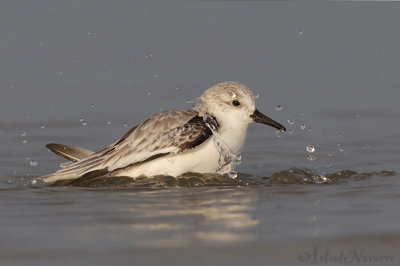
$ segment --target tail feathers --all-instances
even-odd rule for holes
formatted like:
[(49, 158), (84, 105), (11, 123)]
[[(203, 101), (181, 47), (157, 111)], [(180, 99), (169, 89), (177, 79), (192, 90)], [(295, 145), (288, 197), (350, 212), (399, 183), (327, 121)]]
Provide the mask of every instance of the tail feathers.
[(76, 183), (82, 182), (86, 182), (109, 175), (109, 171), (105, 168), (104, 169), (100, 169), (92, 171), (89, 172), (83, 175), (79, 175), (79, 174), (75, 172), (63, 173), (56, 172), (56, 173), (40, 177), (39, 180), (40, 180), (46, 183), (52, 183), (61, 180), (72, 180), (67, 182), (67, 184), (72, 185)]
[[(51, 143), (52, 144), (47, 144), (46, 147), (54, 153), (71, 161), (74, 162), (78, 161), (91, 155), (95, 153), (94, 152), (89, 150), (78, 147), (71, 146), (67, 145)], [(62, 166), (65, 167), (66, 165)]]
[(75, 179), (79, 177), (77, 173), (71, 172), (63, 174), (57, 172), (52, 174), (40, 177), (38, 179), (43, 182), (47, 183), (51, 183), (56, 181), (59, 180)]
[(104, 174), (109, 171), (102, 170), (101, 172), (98, 166), (102, 159), (97, 156), (93, 156), (95, 152), (78, 147), (71, 146), (60, 144), (56, 144), (52, 143), (45, 146), (54, 153), (69, 160), (70, 161), (61, 164), (62, 169), (52, 174), (40, 177), (39, 180), (48, 183), (54, 182), (60, 180), (65, 180), (76, 179), (81, 177), (85, 175), (89, 178), (93, 178)]
[(60, 167), (62, 168), (66, 168), (70, 166), (74, 163), (73, 161), (70, 161), (66, 162), (60, 163)]

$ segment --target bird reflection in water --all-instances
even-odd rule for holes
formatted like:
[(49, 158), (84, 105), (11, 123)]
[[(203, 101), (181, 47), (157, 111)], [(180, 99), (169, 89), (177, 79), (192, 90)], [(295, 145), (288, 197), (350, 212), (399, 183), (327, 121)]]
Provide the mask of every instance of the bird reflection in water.
[[(116, 212), (108, 224), (107, 229), (112, 232), (114, 237), (121, 238), (130, 237), (136, 246), (169, 247), (178, 247), (206, 242), (206, 245), (226, 243), (240, 243), (255, 240), (255, 228), (260, 222), (252, 216), (257, 200), (257, 195), (249, 189), (237, 188), (213, 189), (203, 189), (156, 191), (148, 192), (140, 192), (142, 196), (140, 202), (125, 202)], [(134, 198), (138, 199), (137, 193)]]

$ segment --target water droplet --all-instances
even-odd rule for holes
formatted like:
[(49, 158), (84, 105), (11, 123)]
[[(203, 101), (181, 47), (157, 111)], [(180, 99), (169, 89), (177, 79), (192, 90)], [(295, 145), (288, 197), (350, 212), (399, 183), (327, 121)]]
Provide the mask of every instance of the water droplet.
[(312, 132), (312, 129), (310, 128), (309, 127), (308, 132)]
[(343, 148), (339, 146), (338, 148), (339, 152), (343, 152), (345, 150)]
[(90, 106), (91, 108), (95, 108), (95, 104), (91, 104)]
[(176, 87), (175, 90), (179, 90), (181, 88)]
[(291, 130), (292, 129), (288, 130), (288, 134), (292, 134), (294, 132)]
[(36, 179), (32, 180), (31, 183), (32, 185), (36, 185), (37, 183)]
[[(206, 125), (212, 132), (217, 134), (218, 132), (218, 125), (214, 118), (210, 115), (209, 116), (208, 114), (203, 117), (203, 120)], [(216, 145), (219, 146), (221, 142), (217, 140)]]
[(330, 157), (334, 154), (331, 153), (326, 154)]
[(193, 104), (193, 109), (199, 112), (203, 112), (204, 108), (204, 105), (202, 100), (201, 97), (198, 97), (194, 99)]
[(363, 150), (371, 148), (370, 147), (370, 145), (367, 145), (362, 147)]
[(316, 151), (315, 146), (311, 145), (310, 145), (306, 146), (306, 148), (307, 152), (312, 153), (314, 153)]
[(104, 62), (100, 64), (104, 67), (108, 65), (106, 64), (108, 63)]
[(283, 110), (283, 106), (281, 105), (277, 105), (276, 108), (277, 111), (282, 111)]
[(316, 156), (309, 154), (308, 153), (307, 158), (308, 160), (312, 161), (316, 160)]
[(235, 159), (235, 163), (241, 164), (240, 163), (242, 159), (242, 157), (239, 153), (239, 155), (236, 155), (234, 159)]
[(29, 141), (26, 139), (25, 139), (21, 142), (25, 144)]
[(290, 119), (288, 119), (287, 122), (291, 125), (295, 124), (294, 123), (294, 121)]
[(157, 74), (154, 75), (155, 78), (159, 78), (159, 75)]
[(150, 96), (151, 96), (151, 92), (147, 92), (147, 95)]
[(22, 137), (26, 137), (27, 136), (27, 132), (25, 130), (21, 135)]
[(86, 119), (80, 118), (80, 120), (79, 120), (82, 126), (86, 126), (87, 124), (88, 123), (84, 120)]
[(331, 163), (328, 162), (327, 164), (326, 162), (326, 166), (329, 167), (331, 166)]
[(59, 74), (62, 75), (63, 73), (63, 71), (59, 71)]
[(236, 171), (230, 171), (228, 174), (229, 178), (234, 179), (238, 178), (236, 177), (238, 176)]
[(305, 125), (303, 122), (300, 127), (302, 131), (303, 130), (304, 130), (306, 126)]
[(126, 123), (124, 123), (123, 126), (126, 127), (129, 125)]
[(47, 127), (45, 125), (41, 125), (40, 127), (41, 129), (45, 129)]
[(255, 99), (259, 99), (259, 94), (256, 94), (255, 97)]
[(111, 125), (112, 122), (111, 121), (107, 121), (107, 125)]
[(31, 160), (30, 162), (30, 166), (34, 167), (38, 166), (38, 162), (34, 160)]
[(299, 35), (303, 35), (303, 31), (299, 31), (298, 33)]
[(89, 32), (87, 33), (90, 37), (93, 33), (89, 31)]

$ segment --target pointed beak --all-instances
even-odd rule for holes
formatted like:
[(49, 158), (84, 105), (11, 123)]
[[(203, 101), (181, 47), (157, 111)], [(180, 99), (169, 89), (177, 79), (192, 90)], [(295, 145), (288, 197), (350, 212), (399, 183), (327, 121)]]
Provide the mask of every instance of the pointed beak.
[(282, 131), (286, 131), (286, 129), (284, 126), (277, 122), (273, 120), (267, 116), (263, 114), (256, 109), (252, 115), (250, 115), (250, 117), (253, 121), (257, 123), (261, 123), (275, 128)]

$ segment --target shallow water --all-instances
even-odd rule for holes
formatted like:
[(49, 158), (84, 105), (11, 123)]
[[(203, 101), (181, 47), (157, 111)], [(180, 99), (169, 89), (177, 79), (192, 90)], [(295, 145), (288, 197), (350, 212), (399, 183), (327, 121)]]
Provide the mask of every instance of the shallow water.
[[(232, 2), (181, 2), (160, 4), (120, 2), (112, 4), (76, 1), (37, 1), (23, 3), (0, 3), (0, 48), (2, 52), (0, 63), (0, 247), (0, 265), (108, 265), (113, 264), (158, 265), (306, 265), (311, 264), (398, 265), (400, 245), (400, 131), (399, 120), (400, 78), (400, 53), (399, 5), (392, 3), (360, 3)], [(35, 178), (55, 171), (63, 160), (47, 151), (44, 145), (52, 142), (69, 144), (99, 151), (118, 138), (127, 130), (153, 113), (173, 108), (192, 108), (187, 101), (199, 96), (207, 87), (225, 80), (235, 80), (245, 83), (258, 95), (257, 104), (259, 110), (285, 125), (289, 132), (277, 134), (274, 129), (260, 125), (251, 125), (236, 180), (226, 176), (189, 174), (184, 177), (158, 177), (147, 179), (105, 178), (70, 184), (60, 182), (53, 186), (35, 182)]]

